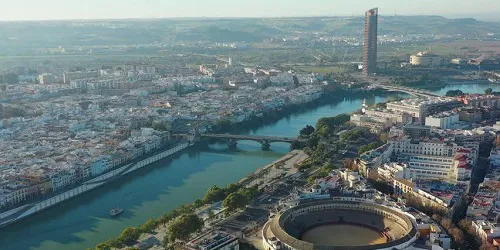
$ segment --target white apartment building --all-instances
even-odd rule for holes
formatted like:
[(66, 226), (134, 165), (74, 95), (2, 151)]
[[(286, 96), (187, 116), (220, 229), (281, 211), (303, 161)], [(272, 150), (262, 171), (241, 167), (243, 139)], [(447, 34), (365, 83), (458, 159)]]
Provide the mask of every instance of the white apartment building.
[(72, 80), (70, 81), (71, 87), (76, 88), (87, 89), (91, 90), (96, 89), (128, 89), (132, 88), (137, 85), (136, 84), (135, 82), (132, 82), (124, 78), (118, 78), (100, 79), (93, 78), (89, 79), (80, 79)]
[(462, 105), (456, 98), (442, 97), (438, 98), (426, 99), (407, 99), (399, 101), (387, 103), (387, 109), (392, 111), (411, 114), (413, 118), (421, 123), (425, 123), (425, 118), (431, 114), (437, 113), (443, 111), (449, 110), (458, 106)]
[(398, 156), (398, 161), (408, 162), (409, 176), (415, 179), (431, 180), (441, 180), (451, 182), (470, 179), (471, 173), (471, 168), (475, 163), (477, 159), (477, 150), (463, 147), (451, 142), (444, 141), (437, 139), (432, 139), (421, 141), (414, 141), (407, 137), (392, 138), (390, 142), (394, 147), (394, 154)]
[(352, 114), (349, 121), (357, 126), (371, 128), (369, 129), (377, 128), (381, 130), (387, 129), (393, 125), (393, 123), (390, 118), (372, 116), (361, 114)]
[(385, 109), (381, 110), (377, 109), (369, 109), (365, 110), (364, 114), (371, 117), (378, 117), (387, 118), (393, 123), (400, 123), (404, 124), (411, 123), (412, 121), (412, 117), (409, 113), (405, 112), (396, 112)]
[(393, 144), (395, 154), (419, 154), (441, 156), (445, 156), (452, 157), (456, 148), (456, 144), (450, 142), (442, 141), (438, 139), (432, 139), (425, 141), (413, 141), (408, 135), (403, 137), (395, 138), (391, 138), (389, 142)]
[(410, 174), (415, 180), (439, 180), (451, 182), (456, 182), (458, 178), (458, 171), (455, 166), (453, 157), (430, 156), (424, 155), (413, 155), (409, 157), (408, 163)]
[(377, 171), (380, 178), (384, 178), (387, 182), (392, 183), (392, 182), (395, 178), (402, 179), (410, 179), (410, 177), (407, 170), (408, 166), (407, 164), (403, 164), (391, 162), (390, 163), (386, 163), (378, 167)]
[(429, 116), (426, 117), (425, 121), (425, 125), (437, 128), (444, 129), (451, 129), (455, 127), (459, 122), (459, 114), (455, 112), (444, 112), (442, 113), (436, 114)]

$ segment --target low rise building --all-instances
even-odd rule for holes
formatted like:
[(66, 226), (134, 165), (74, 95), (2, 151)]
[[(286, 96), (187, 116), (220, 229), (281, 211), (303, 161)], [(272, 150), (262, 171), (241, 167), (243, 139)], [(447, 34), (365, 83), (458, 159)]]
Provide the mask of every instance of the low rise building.
[(459, 121), (461, 121), (473, 123), (477, 123), (481, 121), (482, 121), (482, 113), (480, 109), (472, 108), (464, 108), (459, 110)]
[(406, 164), (401, 164), (393, 162), (389, 162), (391, 163), (386, 163), (377, 168), (378, 177), (383, 179), (388, 183), (393, 183), (394, 178), (395, 179), (410, 179), (410, 177), (404, 173), (408, 173), (407, 168), (408, 170), (408, 165)]
[(455, 127), (459, 122), (459, 114), (455, 112), (443, 112), (441, 113), (436, 114), (428, 116), (427, 116), (425, 121), (425, 125), (428, 126), (444, 129), (451, 129)]
[(478, 108), (483, 107), (489, 107), (493, 108), (498, 109), (500, 108), (500, 96), (491, 95), (479, 94), (476, 94), (472, 95), (468, 95), (456, 98), (462, 102), (466, 105), (470, 107)]
[(38, 78), (39, 79), (39, 83), (42, 84), (51, 84), (56, 82), (56, 78), (51, 74), (43, 73), (45, 74), (40, 74)]
[(70, 81), (73, 80), (83, 79), (96, 78), (101, 77), (101, 72), (97, 71), (77, 71), (75, 72), (64, 72), (63, 75), (63, 82), (66, 84), (70, 84)]
[(409, 61), (411, 65), (416, 66), (436, 67), (441, 66), (443, 62), (441, 57), (437, 55), (427, 52), (417, 52), (419, 53), (410, 56), (410, 60)]

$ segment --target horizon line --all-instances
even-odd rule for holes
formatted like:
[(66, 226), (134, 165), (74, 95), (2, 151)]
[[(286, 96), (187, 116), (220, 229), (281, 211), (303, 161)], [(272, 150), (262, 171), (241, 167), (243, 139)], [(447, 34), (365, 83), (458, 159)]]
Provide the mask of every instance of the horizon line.
[[(58, 19), (28, 19), (0, 20), (0, 23), (11, 22), (46, 22), (69, 21), (123, 21), (160, 20), (176, 20), (189, 19), (198, 20), (215, 19), (213, 20), (222, 19), (274, 19), (297, 18), (313, 18), (352, 17), (363, 17), (363, 15), (352, 15), (343, 14), (341, 15), (334, 15), (330, 16), (326, 15), (306, 15), (302, 16), (298, 15), (284, 16), (219, 16), (201, 16), (169, 17), (120, 17), (112, 18), (84, 18), (68, 19), (64, 18)], [(383, 15), (379, 15), (379, 17), (416, 17), (420, 16), (423, 17), (427, 16), (442, 17), (448, 19), (463, 19), (470, 18), (480, 20), (480, 19), (474, 17), (470, 17), (471, 14), (468, 13), (469, 17), (447, 17), (446, 15), (438, 14), (427, 14), (407, 15), (403, 14)], [(451, 16), (459, 16), (463, 14), (454, 14)], [(482, 20), (487, 22), (491, 22), (491, 20)], [(499, 19), (495, 21), (500, 21)]]

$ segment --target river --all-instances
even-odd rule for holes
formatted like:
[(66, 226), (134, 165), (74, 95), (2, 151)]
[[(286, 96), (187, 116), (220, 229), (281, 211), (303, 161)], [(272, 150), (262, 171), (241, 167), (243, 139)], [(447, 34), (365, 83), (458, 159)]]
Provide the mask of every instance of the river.
[[(222, 186), (235, 182), (253, 172), (258, 168), (270, 163), (286, 154), (289, 148), (289, 144), (273, 143), (270, 151), (261, 151), (259, 143), (244, 141), (238, 143), (238, 149), (230, 152), (224, 144), (216, 143), (205, 146), (196, 146), (180, 153), (174, 157), (156, 163), (117, 181), (97, 189), (0, 230), (0, 250), (22, 250), (26, 249), (47, 250), (55, 250), (86, 249), (100, 242), (117, 236), (126, 227), (140, 225), (149, 218), (156, 217), (180, 205), (191, 202), (203, 196), (208, 188), (214, 184)], [(362, 98), (355, 98), (335, 101), (285, 117), (272, 124), (256, 128), (247, 132), (251, 134), (286, 136), (292, 137), (297, 135), (299, 130), (309, 124), (314, 125), (319, 118), (353, 111), (361, 107)], [(108, 211), (115, 206), (123, 207), (126, 211), (116, 219), (109, 218)], [(371, 96), (366, 98), (368, 104), (385, 101), (387, 97)], [(453, 85), (451, 89), (466, 88), (466, 86)], [(484, 91), (485, 86), (476, 87), (478, 93)]]

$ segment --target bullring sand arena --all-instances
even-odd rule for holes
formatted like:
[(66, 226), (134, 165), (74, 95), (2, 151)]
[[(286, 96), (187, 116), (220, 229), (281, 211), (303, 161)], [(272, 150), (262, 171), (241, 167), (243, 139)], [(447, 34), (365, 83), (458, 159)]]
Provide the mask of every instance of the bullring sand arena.
[(407, 247), (416, 240), (418, 233), (414, 220), (400, 210), (377, 204), (371, 201), (354, 198), (339, 198), (331, 200), (313, 201), (301, 204), (285, 211), (271, 219), (263, 229), (262, 236), (266, 250), (281, 249), (298, 249), (302, 250), (315, 249), (334, 250), (401, 249)]

